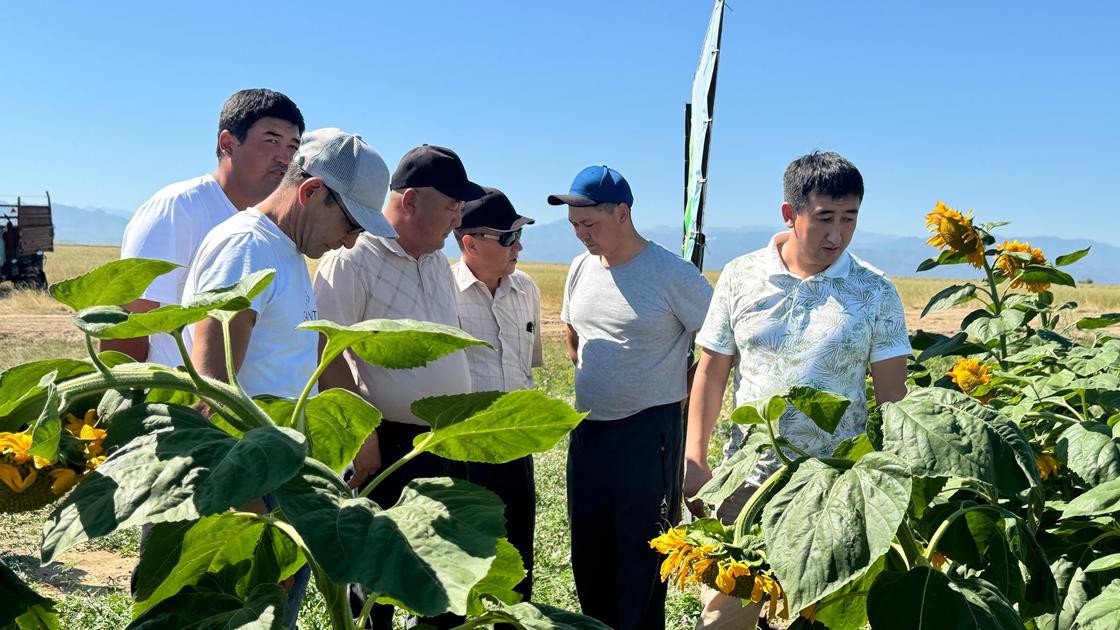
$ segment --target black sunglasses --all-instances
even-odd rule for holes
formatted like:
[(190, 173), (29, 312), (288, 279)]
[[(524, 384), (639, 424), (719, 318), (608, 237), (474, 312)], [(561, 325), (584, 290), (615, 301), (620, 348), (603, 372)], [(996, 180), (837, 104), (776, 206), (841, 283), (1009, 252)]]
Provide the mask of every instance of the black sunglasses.
[(516, 230), (496, 235), (487, 233), (469, 233), (468, 235), (476, 237), (492, 239), (497, 240), (500, 245), (504, 247), (510, 247), (519, 242), (522, 234), (521, 228)]
[(334, 191), (329, 188), (326, 188), (328, 193), (337, 205), (344, 215), (349, 225), (348, 234), (351, 235), (357, 235), (365, 231), (352, 217), (339, 196)]

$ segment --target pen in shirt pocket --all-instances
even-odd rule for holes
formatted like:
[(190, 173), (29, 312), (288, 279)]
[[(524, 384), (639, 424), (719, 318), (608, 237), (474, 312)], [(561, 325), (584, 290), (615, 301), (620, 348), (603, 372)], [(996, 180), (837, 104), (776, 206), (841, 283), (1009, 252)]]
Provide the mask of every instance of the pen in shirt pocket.
[(526, 323), (526, 331), (530, 333), (533, 333), (535, 328), (534, 324), (535, 323), (531, 321)]

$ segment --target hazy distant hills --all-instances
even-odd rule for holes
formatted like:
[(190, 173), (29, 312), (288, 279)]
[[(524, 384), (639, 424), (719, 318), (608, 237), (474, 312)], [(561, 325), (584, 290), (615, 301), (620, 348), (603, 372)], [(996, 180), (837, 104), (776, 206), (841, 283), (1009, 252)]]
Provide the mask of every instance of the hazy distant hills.
[[(902, 237), (859, 231), (849, 250), (892, 276), (916, 276), (915, 270), (919, 263), (933, 254), (934, 250), (925, 243), (925, 236)], [(129, 214), (120, 211), (85, 208), (56, 204), (53, 207), (57, 241), (64, 243), (119, 245)], [(1120, 247), (1087, 239), (1068, 239), (1045, 236), (1016, 237), (1044, 250), (1051, 260), (1060, 255), (1092, 245), (1091, 255), (1064, 269), (1079, 281), (1091, 280), (1096, 283), (1120, 284)], [(584, 250), (573, 234), (566, 220), (547, 223), (539, 222), (525, 229), (523, 259), (528, 261), (567, 263)], [(766, 245), (777, 228), (747, 227), (729, 228), (707, 227), (708, 248), (705, 259), (705, 269), (719, 269), (733, 258)], [(645, 236), (674, 251), (678, 251), (681, 238), (680, 227), (660, 227), (643, 230)], [(921, 275), (932, 277), (975, 277), (977, 273), (965, 264), (939, 268)], [(449, 238), (445, 252), (451, 257), (458, 257), (457, 245)]]

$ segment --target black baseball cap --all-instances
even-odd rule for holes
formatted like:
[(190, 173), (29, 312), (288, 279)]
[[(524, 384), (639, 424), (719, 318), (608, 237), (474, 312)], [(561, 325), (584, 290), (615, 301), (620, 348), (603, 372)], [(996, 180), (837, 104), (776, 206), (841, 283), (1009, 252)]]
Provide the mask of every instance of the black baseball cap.
[(460, 235), (475, 229), (484, 228), (500, 232), (509, 232), (517, 230), (526, 225), (535, 223), (535, 220), (518, 214), (504, 193), (495, 188), (484, 187), (485, 195), (479, 199), (465, 203), (463, 210), (461, 223), (457, 230)]
[(472, 201), (480, 198), (486, 193), (481, 187), (468, 180), (463, 163), (455, 152), (447, 148), (433, 145), (424, 144), (409, 151), (402, 159), (391, 179), (390, 189), (396, 191), (408, 188), (432, 187), (447, 196), (460, 201)]

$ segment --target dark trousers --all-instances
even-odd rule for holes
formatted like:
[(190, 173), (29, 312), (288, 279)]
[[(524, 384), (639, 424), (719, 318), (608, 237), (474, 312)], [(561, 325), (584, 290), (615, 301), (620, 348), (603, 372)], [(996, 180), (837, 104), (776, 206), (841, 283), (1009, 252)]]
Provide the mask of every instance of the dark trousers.
[[(415, 479), (431, 477), (444, 477), (467, 478), (465, 464), (444, 459), (426, 452), (400, 467), (378, 484), (368, 496), (385, 510), (397, 503), (406, 484)], [(379, 443), (382, 469), (392, 465), (412, 450), (415, 437), (430, 430), (427, 426), (414, 425), (384, 421), (376, 429)], [(366, 626), (379, 630), (392, 630), (393, 605), (374, 604), (370, 616), (372, 624)], [(441, 615), (436, 618), (422, 620), (438, 628), (451, 628), (462, 624), (462, 618), (452, 615)], [(359, 614), (364, 603), (364, 594), (353, 584), (350, 593), (351, 612), (355, 617)], [(366, 483), (372, 481), (374, 474)]]
[(682, 479), (680, 473), (683, 456), (683, 426), (679, 403), (649, 408), (629, 417), (612, 421), (584, 420), (571, 434), (567, 465), (568, 481), (568, 510), (571, 527), (572, 567), (582, 612), (617, 630), (663, 630), (666, 584), (659, 579), (660, 556), (650, 547), (649, 541), (679, 521)]
[(514, 589), (527, 601), (531, 600), (534, 559), (534, 538), (536, 515), (536, 499), (533, 460), (531, 455), (503, 464), (468, 463), (468, 480), (494, 492), (505, 504), (507, 538), (518, 551), (524, 564), (528, 576)]

